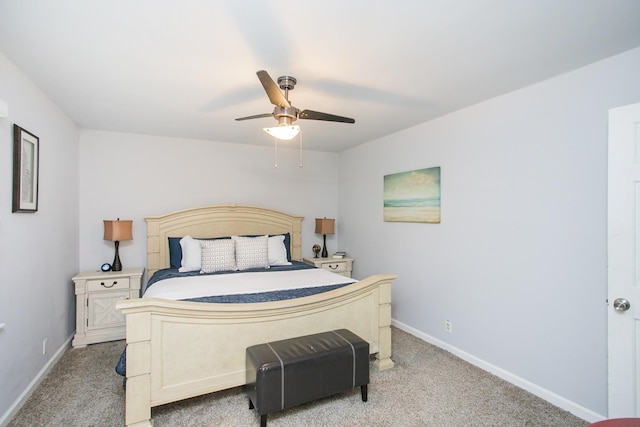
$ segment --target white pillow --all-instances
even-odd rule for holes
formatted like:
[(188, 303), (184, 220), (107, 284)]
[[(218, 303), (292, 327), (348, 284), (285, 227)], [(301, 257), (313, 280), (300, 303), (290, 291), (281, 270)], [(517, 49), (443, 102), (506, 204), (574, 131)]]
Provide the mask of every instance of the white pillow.
[(187, 235), (180, 240), (180, 244), (182, 252), (181, 266), (178, 270), (180, 272), (197, 271), (201, 270), (201, 248), (200, 241), (192, 238), (191, 236)]
[(280, 265), (292, 265), (292, 263), (288, 261), (286, 248), (284, 244), (284, 235), (277, 235), (275, 236), (269, 236), (268, 241), (268, 249), (269, 265), (273, 266)]
[(231, 239), (216, 239), (214, 240), (200, 240), (201, 250), (201, 273), (207, 273), (221, 271), (238, 270), (235, 258), (235, 241)]
[(232, 238), (236, 245), (236, 262), (239, 270), (244, 270), (254, 268), (269, 268), (268, 243), (268, 235), (263, 236), (254, 237), (232, 236)]

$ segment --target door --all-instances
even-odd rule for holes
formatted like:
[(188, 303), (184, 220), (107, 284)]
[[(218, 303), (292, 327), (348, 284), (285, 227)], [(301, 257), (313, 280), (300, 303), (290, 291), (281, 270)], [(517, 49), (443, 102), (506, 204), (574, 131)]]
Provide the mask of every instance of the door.
[(640, 344), (640, 170), (640, 103), (610, 110), (609, 115), (608, 230), (608, 379), (609, 418), (628, 417), (639, 416), (640, 376), (636, 346)]

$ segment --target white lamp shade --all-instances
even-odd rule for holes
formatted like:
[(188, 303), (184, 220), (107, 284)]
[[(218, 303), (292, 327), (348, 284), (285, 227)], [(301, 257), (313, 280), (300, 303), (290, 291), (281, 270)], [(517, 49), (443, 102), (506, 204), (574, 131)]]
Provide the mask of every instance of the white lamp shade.
[(280, 126), (268, 128), (263, 128), (265, 132), (266, 132), (278, 139), (285, 140), (290, 140), (296, 136), (300, 131), (300, 127), (297, 125), (292, 125), (290, 126)]

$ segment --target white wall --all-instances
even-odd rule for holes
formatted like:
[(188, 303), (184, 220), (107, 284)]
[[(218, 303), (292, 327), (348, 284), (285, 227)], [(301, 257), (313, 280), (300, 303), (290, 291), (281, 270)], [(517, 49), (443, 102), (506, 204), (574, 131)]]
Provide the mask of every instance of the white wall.
[[(357, 259), (353, 271), (358, 278), (383, 271), (399, 274), (393, 290), (393, 317), (399, 326), (404, 327), (510, 379), (585, 418), (599, 418), (607, 414), (606, 290), (607, 286), (607, 109), (640, 101), (640, 48), (575, 71), (488, 101), (342, 153), (340, 157), (339, 215), (343, 225), (340, 237), (341, 247)], [(442, 224), (384, 223), (382, 217), (383, 175), (441, 165), (442, 181)], [(444, 332), (445, 319), (453, 323), (453, 334)]]
[[(55, 359), (56, 353), (66, 345), (75, 328), (75, 311), (71, 278), (76, 272), (78, 265), (78, 131), (75, 125), (0, 52), (0, 98), (9, 104), (9, 116), (0, 119), (0, 323), (7, 324), (0, 332), (0, 426), (17, 407), (29, 386)], [(40, 173), (38, 209), (37, 213), (12, 213), (13, 127), (14, 122), (40, 138)], [(42, 346), (47, 339), (47, 353), (43, 355)]]
[[(303, 151), (303, 168), (298, 167), (299, 153), (297, 149), (286, 149), (281, 142), (278, 151), (278, 169), (274, 168), (274, 148), (270, 140), (261, 146), (176, 138), (167, 138), (87, 130), (82, 130), (80, 140), (80, 269), (95, 269), (105, 262), (112, 262), (114, 254), (113, 242), (103, 241), (103, 219), (133, 219), (134, 241), (120, 242), (120, 257), (124, 267), (146, 266), (146, 229), (145, 216), (154, 216), (192, 207), (232, 203), (267, 207), (303, 216), (303, 255), (312, 255), (311, 246), (322, 238), (314, 234), (315, 217), (337, 217), (337, 154)], [(331, 239), (337, 236), (328, 236), (328, 246), (336, 248)]]

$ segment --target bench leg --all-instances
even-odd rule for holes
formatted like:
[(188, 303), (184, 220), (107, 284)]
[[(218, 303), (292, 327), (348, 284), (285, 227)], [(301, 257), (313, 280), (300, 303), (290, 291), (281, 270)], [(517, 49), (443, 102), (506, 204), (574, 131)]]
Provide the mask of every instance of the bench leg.
[(361, 392), (362, 400), (363, 402), (367, 402), (368, 398), (368, 387), (366, 384), (361, 386)]
[[(267, 423), (267, 416), (266, 414), (261, 416), (261, 427), (266, 427)], [(252, 410), (254, 409), (254, 405), (251, 399), (249, 399), (249, 409)]]

